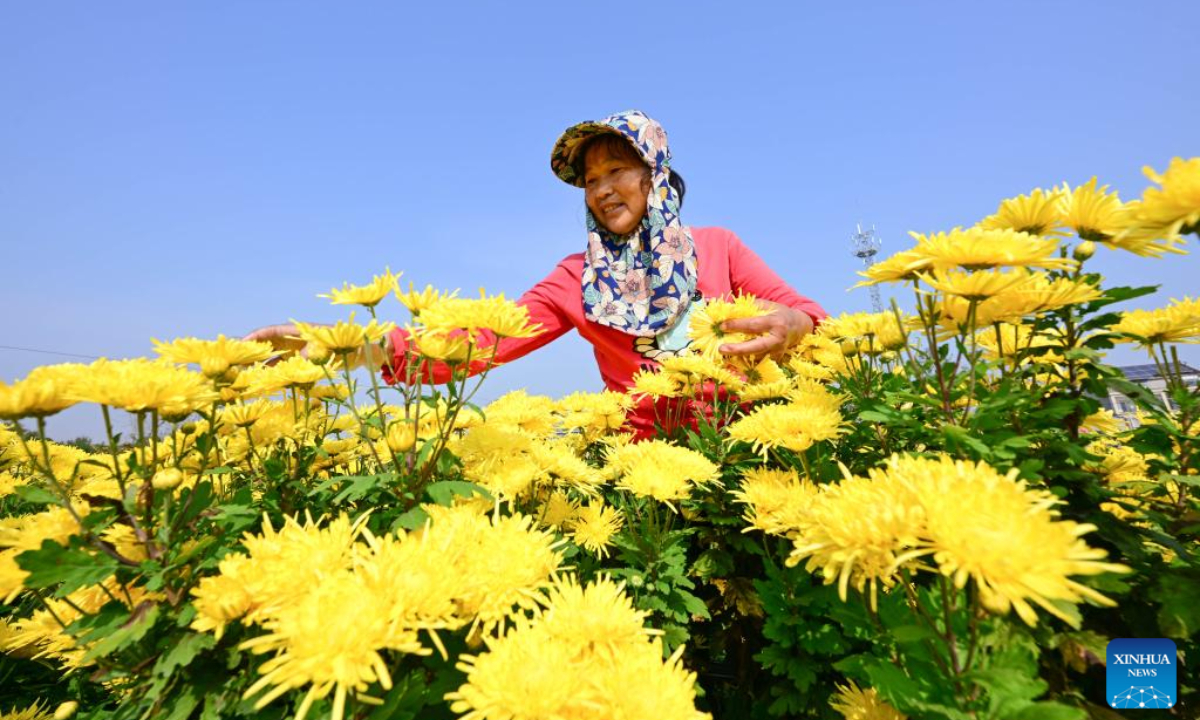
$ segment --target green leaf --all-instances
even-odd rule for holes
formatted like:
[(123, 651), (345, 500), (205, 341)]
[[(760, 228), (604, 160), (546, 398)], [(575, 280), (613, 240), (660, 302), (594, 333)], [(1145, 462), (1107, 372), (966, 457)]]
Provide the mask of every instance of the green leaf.
[(907, 625), (891, 629), (890, 628), (889, 633), (896, 642), (902, 644), (911, 644), (938, 637), (936, 633), (928, 627), (920, 625)]
[(429, 517), (428, 513), (419, 506), (411, 509), (398, 516), (392, 525), (392, 530), (400, 528), (407, 530), (416, 530), (424, 526)]
[(100, 554), (93, 555), (77, 547), (67, 548), (47, 538), (39, 549), (22, 552), (16, 558), (18, 565), (29, 574), (24, 583), (26, 587), (38, 589), (61, 584), (55, 594), (62, 597), (80, 588), (97, 584), (113, 574), (118, 568), (118, 561), (106, 555)]
[(142, 640), (154, 625), (158, 617), (159, 607), (143, 601), (134, 611), (130, 620), (122, 627), (99, 641), (89, 649), (81, 662), (86, 663), (99, 657), (103, 657)]
[(1089, 714), (1083, 709), (1052, 702), (1038, 702), (1027, 706), (1013, 714), (999, 716), (1005, 720), (1087, 720)]
[(40, 485), (36, 484), (28, 484), (15, 487), (14, 491), (16, 495), (26, 502), (42, 505), (47, 504), (59, 504), (59, 498)]
[(478, 495), (488, 499), (492, 498), (491, 494), (483, 487), (467, 481), (447, 480), (432, 483), (426, 487), (426, 493), (430, 499), (439, 505), (448, 506), (452, 504), (455, 497), (465, 497), (469, 498)]
[(154, 668), (155, 673), (164, 676), (170, 676), (178, 667), (184, 667), (191, 663), (198, 654), (204, 650), (215, 646), (217, 640), (211, 635), (207, 634), (189, 633), (175, 643), (171, 649), (159, 657)]

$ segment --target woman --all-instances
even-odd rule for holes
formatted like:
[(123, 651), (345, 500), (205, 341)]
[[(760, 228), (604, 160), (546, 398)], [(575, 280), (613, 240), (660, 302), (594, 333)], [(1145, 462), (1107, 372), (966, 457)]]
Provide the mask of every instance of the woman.
[[(529, 310), (531, 320), (545, 329), (533, 338), (504, 338), (496, 349), (495, 362), (509, 362), (575, 329), (593, 345), (602, 378), (609, 390), (626, 391), (636, 371), (686, 349), (688, 316), (701, 298), (745, 293), (761, 299), (765, 311), (762, 316), (725, 322), (724, 330), (758, 335), (746, 342), (722, 346), (722, 352), (733, 355), (781, 354), (827, 315), (819, 305), (792, 290), (731, 232), (720, 228), (693, 228), (683, 225), (678, 216), (686, 186), (671, 168), (666, 136), (660, 124), (638, 111), (625, 111), (599, 121), (576, 124), (561, 135), (552, 152), (551, 167), (560, 179), (585, 190), (588, 234), (587, 251), (565, 257), (552, 272), (517, 301)], [(402, 375), (408, 336), (400, 329), (391, 336), (391, 366), (385, 369), (389, 382)], [(646, 402), (630, 415), (630, 425), (640, 436), (653, 432), (654, 408)], [(246, 339), (280, 341), (297, 333), (293, 325), (276, 325), (254, 331)], [(481, 338), (480, 345), (491, 346), (493, 338)], [(445, 374), (434, 372), (434, 381), (445, 380)]]

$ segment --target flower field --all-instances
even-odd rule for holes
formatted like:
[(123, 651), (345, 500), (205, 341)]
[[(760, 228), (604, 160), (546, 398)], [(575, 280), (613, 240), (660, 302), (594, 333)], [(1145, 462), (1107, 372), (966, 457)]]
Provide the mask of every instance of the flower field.
[[(747, 339), (722, 331), (723, 321), (762, 314), (753, 297), (709, 298), (689, 326), (692, 352), (637, 375), (631, 393), (578, 393), (556, 400), (515, 391), (482, 408), (471, 401), (488, 376), (497, 342), (537, 334), (523, 308), (504, 298), (402, 288), (392, 272), (327, 293), (368, 320), (298, 326), (303, 353), (223, 337), (155, 342), (156, 357), (41, 367), (0, 390), (0, 708), (1, 718), (308, 718), (501, 720), (771, 718), (1063, 720), (1118, 717), (1105, 707), (1104, 650), (1109, 638), (1173, 638), (1181, 655), (1176, 716), (1197, 717), (1200, 634), (1200, 388), (1185, 381), (1178, 345), (1200, 342), (1200, 298), (1162, 299), (1153, 311), (1122, 308), (1154, 288), (1109, 287), (1087, 264), (1097, 251), (1159, 257), (1185, 252), (1188, 236), (1200, 234), (1200, 158), (1173, 160), (1137, 200), (1124, 202), (1094, 180), (1011, 198), (973, 227), (914, 236), (913, 245), (870, 268), (861, 284), (892, 283), (911, 309), (833, 316), (782, 357), (725, 357), (720, 345)], [(100, 447), (84, 449), (45, 438), (46, 417), (76, 404), (91, 404), (110, 430)], [(1140, 346), (1167, 382), (1167, 403), (1105, 363), (1105, 352), (1119, 342)], [(407, 309), (405, 361), (392, 368), (389, 353), (394, 297)], [(635, 441), (624, 429), (626, 415), (653, 406), (658, 436)], [(1137, 403), (1136, 419), (1118, 418), (1100, 406), (1114, 389)], [(118, 414), (133, 416), (136, 433), (115, 434)]]

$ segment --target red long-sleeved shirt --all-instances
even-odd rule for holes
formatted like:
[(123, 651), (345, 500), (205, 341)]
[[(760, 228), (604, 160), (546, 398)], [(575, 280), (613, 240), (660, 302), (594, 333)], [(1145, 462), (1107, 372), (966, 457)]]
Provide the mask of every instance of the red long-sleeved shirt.
[[(543, 346), (575, 328), (592, 345), (602, 379), (609, 390), (624, 392), (631, 388), (633, 375), (644, 366), (656, 364), (654, 358), (660, 353), (652, 338), (641, 338), (589, 321), (584, 315), (581, 280), (584, 259), (583, 252), (565, 257), (550, 274), (518, 299), (517, 304), (527, 307), (531, 321), (544, 327), (540, 334), (531, 338), (503, 338), (497, 346), (494, 361), (499, 364), (509, 362)], [(698, 289), (704, 297), (721, 297), (739, 293), (782, 304), (805, 312), (817, 325), (827, 313), (817, 303), (793, 290), (732, 232), (726, 229), (692, 227), (691, 231), (697, 252)], [(399, 328), (392, 335), (395, 354), (390, 368), (385, 368), (385, 378), (390, 384), (405, 376), (407, 333)], [(653, 428), (654, 412), (652, 404), (643, 403), (630, 415), (630, 423), (640, 435)], [(445, 383), (451, 375), (446, 366), (437, 366), (427, 376), (433, 383)], [(491, 347), (496, 339), (489, 333), (482, 333), (477, 341), (480, 346)], [(473, 373), (482, 370), (484, 363), (472, 367)]]

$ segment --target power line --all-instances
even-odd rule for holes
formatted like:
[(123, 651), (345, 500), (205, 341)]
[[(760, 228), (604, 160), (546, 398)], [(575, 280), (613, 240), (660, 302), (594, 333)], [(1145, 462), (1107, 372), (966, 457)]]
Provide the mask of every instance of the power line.
[(99, 359), (100, 356), (82, 354), (30, 348), (2, 345), (0, 345), (0, 350), (10, 350), (46, 354), (73, 357), (89, 359)]

